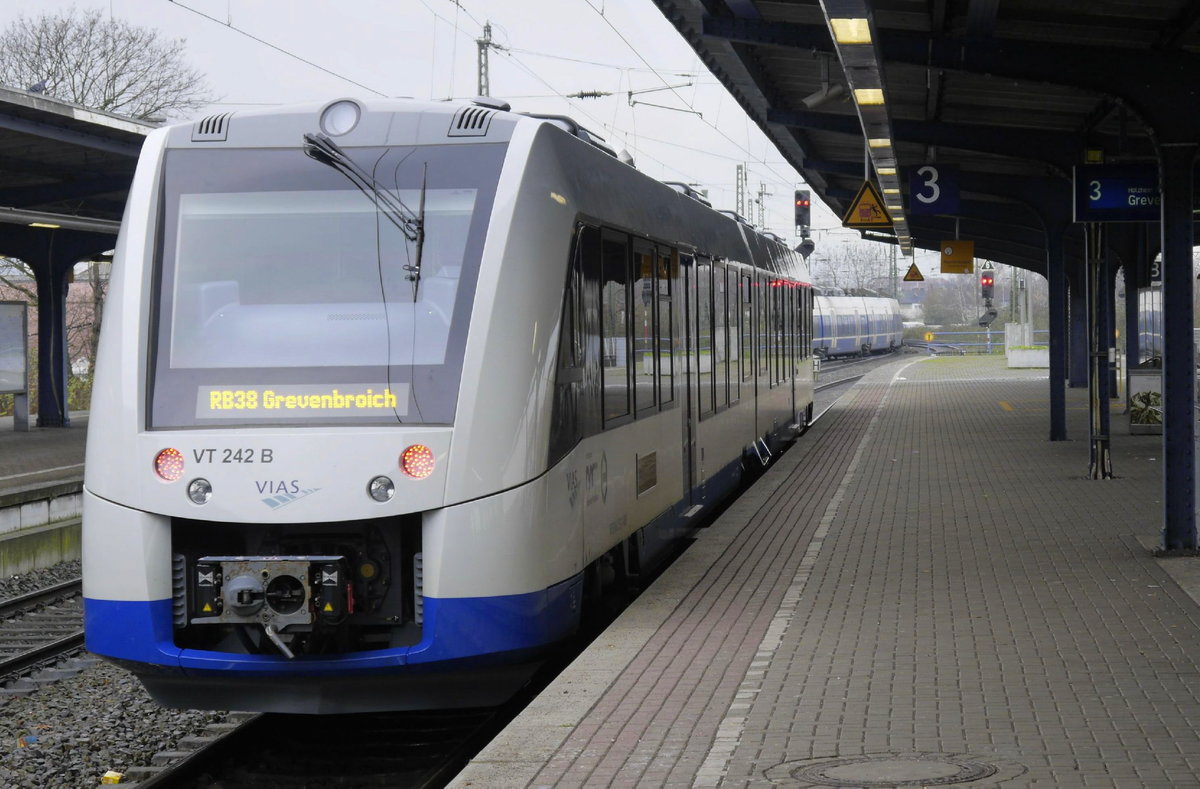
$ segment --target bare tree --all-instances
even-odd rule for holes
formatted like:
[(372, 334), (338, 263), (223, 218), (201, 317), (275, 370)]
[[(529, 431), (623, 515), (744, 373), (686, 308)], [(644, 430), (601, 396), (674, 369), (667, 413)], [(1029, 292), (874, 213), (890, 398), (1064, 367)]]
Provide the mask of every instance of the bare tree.
[(35, 308), (37, 304), (37, 296), (33, 270), (29, 265), (18, 259), (0, 256), (0, 285), (6, 289), (10, 298), (18, 298), (25, 301)]
[[(0, 82), (12, 87), (21, 88), (95, 109), (140, 119), (159, 119), (186, 114), (213, 102), (201, 75), (184, 61), (185, 39), (166, 39), (153, 29), (139, 27), (108, 17), (99, 10), (81, 11), (73, 9), (60, 13), (47, 13), (34, 17), (20, 16), (0, 36)], [(87, 360), (87, 374), (81, 377), (85, 392), (90, 383), (107, 285), (108, 265), (94, 262), (89, 265), (84, 280), (73, 287), (78, 293), (70, 299), (67, 333), (72, 374), (77, 361)], [(0, 257), (0, 285), (37, 307), (32, 268), (18, 261)]]
[(817, 282), (824, 286), (855, 290), (860, 289), (872, 289), (890, 292), (890, 248), (876, 242), (857, 242), (837, 245), (826, 251), (819, 251), (813, 263), (813, 275)]
[(140, 119), (172, 117), (197, 109), (212, 102), (200, 74), (188, 66), (184, 59), (185, 39), (164, 39), (153, 29), (137, 27), (121, 20), (108, 18), (99, 10), (80, 11), (74, 9), (60, 14), (47, 13), (34, 18), (18, 17), (0, 37), (0, 81), (10, 86), (28, 89), (88, 107)]
[(844, 269), (849, 275), (850, 287), (860, 290), (868, 289), (880, 292), (890, 291), (890, 273), (891, 247), (875, 242), (856, 244), (846, 250)]

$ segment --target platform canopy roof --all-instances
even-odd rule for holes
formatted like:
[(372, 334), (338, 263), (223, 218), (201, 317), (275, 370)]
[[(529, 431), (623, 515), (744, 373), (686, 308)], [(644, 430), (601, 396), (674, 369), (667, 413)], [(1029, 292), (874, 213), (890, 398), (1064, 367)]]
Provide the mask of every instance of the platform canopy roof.
[[(842, 217), (864, 181), (864, 161), (893, 209), (900, 246), (935, 249), (944, 238), (974, 238), (977, 255), (1043, 272), (1045, 223), (1071, 222), (1071, 171), (1092, 149), (1107, 162), (1155, 164), (1157, 146), (1197, 141), (1200, 75), (1200, 3), (1193, 0), (1004, 0), (655, 0), (656, 4), (824, 202)], [(913, 170), (932, 164), (959, 185), (958, 206), (940, 213), (924, 213), (914, 199)], [(1082, 254), (1080, 241), (1068, 244), (1069, 258)], [(933, 194), (926, 178), (921, 195)]]
[(20, 89), (0, 86), (0, 255), (20, 258), (38, 270), (55, 259), (54, 266), (72, 255), (85, 256), (112, 249), (142, 142), (156, 125), (102, 112)]

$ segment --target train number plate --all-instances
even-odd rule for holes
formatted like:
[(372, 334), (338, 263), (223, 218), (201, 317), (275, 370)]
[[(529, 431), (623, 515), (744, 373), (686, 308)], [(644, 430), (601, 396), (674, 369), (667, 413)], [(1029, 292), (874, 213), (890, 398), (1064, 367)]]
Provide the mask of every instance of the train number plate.
[(195, 463), (226, 464), (240, 464), (273, 463), (276, 457), (275, 451), (270, 448), (242, 447), (244, 448), (209, 448), (192, 450), (192, 458)]

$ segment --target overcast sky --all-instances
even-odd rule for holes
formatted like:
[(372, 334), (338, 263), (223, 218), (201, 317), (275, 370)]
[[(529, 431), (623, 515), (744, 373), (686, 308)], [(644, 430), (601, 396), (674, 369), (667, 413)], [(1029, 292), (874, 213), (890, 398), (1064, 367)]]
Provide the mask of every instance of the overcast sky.
[[(653, 177), (702, 185), (716, 208), (736, 209), (736, 166), (745, 162), (752, 196), (765, 187), (766, 228), (794, 241), (793, 190), (804, 182), (717, 81), (650, 0), (402, 0), (40, 0), (36, 2), (0, 1), (0, 29), (19, 16), (92, 8), (185, 42), (185, 58), (203, 75), (219, 103), (208, 110), (223, 111), (340, 97), (405, 96), (426, 99), (468, 98), (477, 94), (477, 44), (485, 22), (491, 22), (493, 40), (506, 49), (490, 51), (490, 95), (509, 101), (514, 110), (567, 114), (605, 139), (614, 148), (632, 153), (639, 169)], [(827, 208), (814, 199), (813, 224), (819, 254), (857, 239)], [(598, 98), (566, 98), (585, 90), (612, 94)]]

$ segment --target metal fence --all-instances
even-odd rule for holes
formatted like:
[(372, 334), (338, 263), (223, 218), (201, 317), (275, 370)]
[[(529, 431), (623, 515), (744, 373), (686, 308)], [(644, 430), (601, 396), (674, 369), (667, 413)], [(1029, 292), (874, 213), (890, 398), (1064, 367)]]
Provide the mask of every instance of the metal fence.
[[(928, 345), (955, 349), (962, 353), (981, 354), (1005, 354), (1005, 334), (1003, 330), (953, 331), (934, 331), (926, 332), (925, 341)], [(1035, 330), (1034, 335), (1035, 344), (1049, 344), (1049, 330)]]

